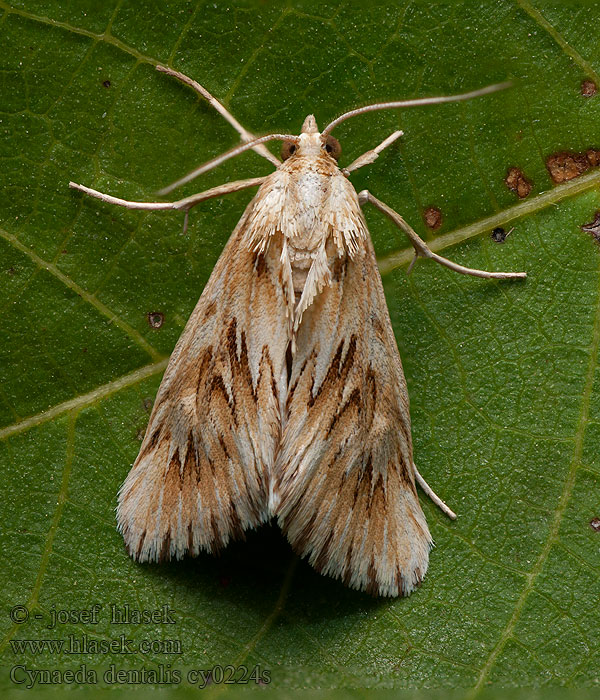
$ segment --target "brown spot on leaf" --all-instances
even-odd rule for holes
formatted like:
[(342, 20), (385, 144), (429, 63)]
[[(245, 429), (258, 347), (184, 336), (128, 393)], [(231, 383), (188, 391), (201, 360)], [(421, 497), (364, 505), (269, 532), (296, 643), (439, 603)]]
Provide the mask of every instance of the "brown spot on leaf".
[(550, 155), (546, 160), (546, 167), (554, 183), (561, 183), (575, 178), (581, 175), (592, 167), (600, 166), (600, 149), (589, 148), (585, 151), (579, 152), (573, 152), (563, 151)]
[(499, 243), (504, 243), (507, 237), (511, 234), (514, 229), (514, 227), (507, 232), (503, 227), (495, 227), (491, 233), (491, 238), (495, 241)]
[(424, 212), (424, 219), (426, 226), (432, 230), (436, 230), (440, 228), (442, 224), (442, 213), (440, 209), (432, 206), (427, 208)]
[(595, 517), (590, 520), (589, 524), (592, 529), (596, 532), (600, 532), (600, 519), (599, 517)]
[(598, 90), (597, 86), (593, 80), (586, 79), (581, 82), (580, 91), (581, 95), (585, 97), (592, 97), (596, 95)]
[(111, 87), (111, 83), (110, 80), (104, 80), (102, 84), (105, 88), (109, 88)]
[(585, 232), (590, 233), (596, 242), (600, 243), (600, 211), (596, 211), (592, 222), (580, 226), (580, 229)]
[(152, 329), (157, 329), (161, 328), (164, 322), (164, 314), (160, 312), (148, 312), (147, 317), (148, 323)]
[(508, 189), (516, 193), (520, 199), (526, 198), (529, 194), (532, 188), (531, 181), (526, 177), (521, 169), (517, 167), (511, 167), (508, 171), (504, 181)]
[(506, 232), (504, 228), (500, 227), (495, 227), (492, 231), (491, 236), (494, 241), (501, 243), (503, 243), (506, 237)]

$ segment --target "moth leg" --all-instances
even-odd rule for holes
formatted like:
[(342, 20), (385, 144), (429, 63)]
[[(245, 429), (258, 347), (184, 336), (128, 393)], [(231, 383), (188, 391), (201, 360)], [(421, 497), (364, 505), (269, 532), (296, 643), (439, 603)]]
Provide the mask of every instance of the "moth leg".
[[(179, 80), (193, 89), (205, 99), (218, 113), (222, 115), (235, 130), (240, 134), (242, 141), (247, 142), (254, 140), (256, 137), (245, 129), (225, 107), (201, 85), (196, 81), (189, 77), (179, 72), (167, 67), (158, 64), (155, 69)], [(258, 144), (253, 150), (268, 160), (277, 168), (282, 162), (268, 150), (263, 144)]]
[(431, 250), (427, 245), (400, 215), (380, 200), (375, 197), (367, 190), (363, 190), (358, 195), (360, 205), (363, 205), (368, 202), (384, 213), (396, 226), (406, 233), (410, 240), (415, 250), (416, 257), (420, 256), (432, 259), (442, 265), (462, 274), (489, 279), (500, 279), (525, 278), (528, 274), (524, 272), (493, 272), (469, 268), (465, 267), (439, 255)]
[(88, 195), (99, 199), (110, 204), (114, 204), (129, 209), (154, 210), (183, 210), (185, 213), (183, 229), (183, 235), (187, 232), (190, 209), (201, 202), (209, 199), (218, 197), (247, 188), (261, 185), (266, 177), (258, 177), (249, 179), (230, 182), (174, 202), (137, 202), (126, 200), (109, 195), (77, 183), (70, 181), (69, 187), (83, 192)]
[(248, 188), (261, 185), (267, 177), (258, 177), (249, 179), (230, 182), (173, 202), (138, 202), (126, 200), (109, 195), (77, 183), (70, 181), (69, 187), (83, 192), (102, 201), (129, 209), (150, 210), (183, 210), (187, 213), (192, 207), (203, 201), (221, 196)]
[(401, 136), (403, 135), (403, 131), (395, 131), (376, 147), (364, 153), (360, 156), (348, 166), (342, 170), (342, 173), (347, 176), (351, 172), (366, 165), (373, 163), (378, 157), (381, 152)]
[(431, 488), (419, 472), (413, 461), (413, 467), (415, 475), (415, 478), (418, 484), (427, 496), (431, 499), (434, 504), (438, 506), (443, 513), (453, 520), (457, 519), (457, 515), (447, 506), (443, 500), (439, 498), (435, 492)]

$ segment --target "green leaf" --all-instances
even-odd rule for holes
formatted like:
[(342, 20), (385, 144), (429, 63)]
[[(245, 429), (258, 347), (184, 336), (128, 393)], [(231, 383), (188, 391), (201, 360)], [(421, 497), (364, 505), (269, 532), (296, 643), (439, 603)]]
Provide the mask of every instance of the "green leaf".
[[(589, 523), (599, 516), (600, 440), (600, 252), (593, 236), (580, 230), (600, 207), (597, 169), (562, 184), (553, 183), (544, 163), (551, 154), (600, 147), (600, 96), (582, 96), (582, 80), (600, 85), (599, 9), (582, 5), (497, 1), (402, 5), (237, 2), (233, 3), (1, 1), (0, 198), (0, 460), (3, 470), (2, 660), (9, 667), (76, 669), (83, 663), (100, 670), (145, 668), (206, 669), (229, 664), (270, 669), (273, 687), (460, 687), (474, 697), (489, 684), (591, 686), (598, 684), (600, 535)], [(377, 211), (367, 211), (410, 392), (416, 461), (427, 480), (460, 516), (451, 523), (424, 497), (420, 498), (437, 545), (423, 587), (408, 599), (377, 600), (347, 589), (296, 560), (276, 526), (261, 528), (221, 554), (160, 566), (136, 565), (126, 554), (113, 517), (117, 491), (135, 458), (165, 363), (250, 193), (204, 202), (193, 211), (187, 236), (180, 214), (125, 211), (67, 189), (69, 179), (124, 198), (152, 201), (156, 190), (239, 141), (231, 127), (190, 89), (153, 69), (160, 61), (199, 80), (252, 132), (298, 131), (306, 113), (314, 113), (322, 126), (343, 111), (368, 102), (462, 92), (512, 77), (514, 88), (466, 103), (364, 114), (337, 129), (347, 163), (400, 127), (406, 134), (374, 164), (351, 175), (357, 190), (367, 188), (403, 215), (441, 254), (470, 267), (528, 272), (526, 283), (466, 278), (423, 260), (407, 278), (408, 243)], [(132, 639), (139, 651), (80, 654), (15, 648), (16, 640), (82, 638), (91, 640)], [(269, 163), (250, 152), (215, 169), (182, 191), (187, 194), (233, 179), (268, 173)], [(109, 605), (172, 609), (176, 624), (117, 625), (110, 622)], [(102, 604), (97, 623), (72, 618), (48, 630), (53, 611), (86, 609)], [(533, 187), (522, 201), (503, 182), (510, 168), (519, 168)], [(179, 640), (179, 653), (138, 649), (143, 640)], [(442, 211), (442, 228), (429, 232), (422, 217), (429, 206)], [(502, 245), (490, 237), (493, 226), (515, 229)], [(11, 621), (10, 610), (25, 605), (28, 622)], [(149, 313), (165, 316), (159, 329), (149, 324)]]

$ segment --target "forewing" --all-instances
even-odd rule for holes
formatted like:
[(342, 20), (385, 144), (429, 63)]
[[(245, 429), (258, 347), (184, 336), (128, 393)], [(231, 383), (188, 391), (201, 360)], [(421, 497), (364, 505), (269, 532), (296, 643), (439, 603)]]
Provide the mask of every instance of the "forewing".
[(275, 235), (263, 253), (252, 252), (242, 241), (251, 204), (224, 250), (173, 353), (159, 389), (139, 455), (119, 493), (118, 524), (132, 557), (145, 562), (215, 550), (268, 518), (268, 495), (276, 447), (280, 439), (280, 404), (286, 393), (286, 351), (288, 343), (285, 294), (279, 278), (281, 243)]
[(380, 595), (407, 595), (419, 584), (426, 571), (432, 541), (415, 489), (407, 390), (372, 245), (368, 236), (363, 250), (350, 259), (347, 255), (333, 261), (331, 282), (305, 311), (298, 335), (287, 400), (282, 443), (275, 466), (278, 521), (296, 551), (322, 573), (341, 578), (352, 587)]

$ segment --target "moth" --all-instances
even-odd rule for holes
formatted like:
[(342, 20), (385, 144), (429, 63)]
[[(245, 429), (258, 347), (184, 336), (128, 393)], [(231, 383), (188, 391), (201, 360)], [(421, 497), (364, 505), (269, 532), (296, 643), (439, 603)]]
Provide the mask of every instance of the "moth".
[[(228, 120), (240, 134), (243, 143), (202, 165), (161, 192), (165, 194), (227, 160), (253, 148), (277, 168), (268, 176), (230, 182), (175, 202), (129, 202), (72, 182), (70, 186), (108, 203), (141, 210), (172, 209), (187, 212), (200, 201), (248, 188), (258, 187), (224, 249), (175, 348), (159, 388), (139, 454), (118, 495), (117, 522), (129, 553), (141, 563), (218, 551), (248, 530), (275, 517), (295, 551), (323, 574), (338, 578), (350, 587), (382, 596), (408, 595), (423, 581), (433, 541), (417, 496), (417, 483), (450, 518), (456, 516), (427, 485), (414, 464), (407, 389), (373, 248), (362, 209), (369, 202), (408, 235), (417, 256), (428, 257), (460, 273), (496, 279), (524, 277), (525, 273), (486, 272), (463, 267), (433, 252), (402, 217), (367, 191), (357, 193), (348, 179), (351, 172), (372, 162), (403, 133), (398, 130), (343, 169), (338, 164), (341, 147), (331, 133), (342, 121), (369, 111), (470, 99), (507, 87), (501, 84), (458, 95), (373, 104), (344, 113), (320, 131), (313, 115), (306, 116), (299, 135), (273, 134), (255, 138), (200, 84), (178, 72), (160, 65), (156, 68), (192, 87)], [(282, 140), (281, 162), (263, 144), (273, 140)]]

